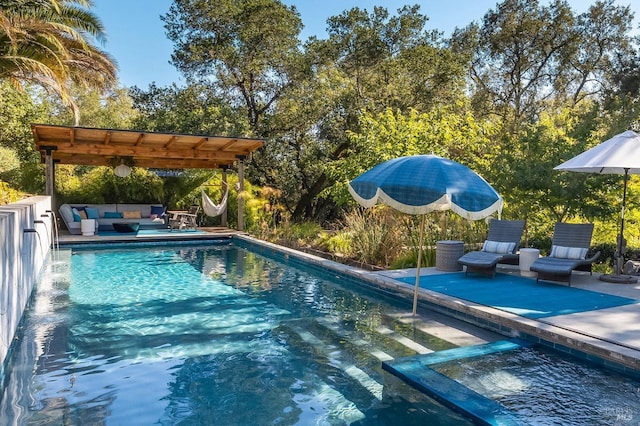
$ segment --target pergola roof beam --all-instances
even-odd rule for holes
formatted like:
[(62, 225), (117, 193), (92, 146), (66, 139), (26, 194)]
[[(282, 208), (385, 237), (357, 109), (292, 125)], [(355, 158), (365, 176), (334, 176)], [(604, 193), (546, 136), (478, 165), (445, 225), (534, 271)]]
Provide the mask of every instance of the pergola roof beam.
[(111, 166), (114, 157), (131, 157), (135, 166), (159, 168), (205, 168), (231, 166), (239, 156), (246, 156), (264, 145), (264, 141), (258, 139), (170, 133), (144, 132), (129, 130), (105, 129), (32, 124), (32, 129), (37, 150), (41, 151), (44, 160), (43, 146), (56, 147), (53, 153), (54, 160), (62, 164), (102, 165)]

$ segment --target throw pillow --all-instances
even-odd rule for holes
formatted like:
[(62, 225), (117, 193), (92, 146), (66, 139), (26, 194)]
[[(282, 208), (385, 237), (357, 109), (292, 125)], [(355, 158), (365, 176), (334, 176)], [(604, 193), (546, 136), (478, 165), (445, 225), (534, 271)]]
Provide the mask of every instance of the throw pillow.
[(82, 210), (78, 210), (79, 215), (81, 218), (82, 219), (88, 219), (88, 217), (85, 209), (83, 208)]
[(166, 211), (166, 207), (162, 206), (151, 206), (150, 212), (150, 216), (153, 217), (154, 214), (155, 216), (156, 217), (163, 217)]
[(87, 207), (85, 209), (86, 214), (88, 219), (99, 219), (99, 213), (97, 208)]
[(139, 211), (124, 211), (126, 212), (122, 212), (122, 217), (126, 219), (137, 219), (141, 218), (141, 212)]
[(82, 218), (81, 217), (78, 210), (76, 208), (72, 208), (72, 214), (75, 222), (80, 222)]
[(123, 218), (122, 213), (118, 212), (110, 212), (108, 211), (104, 213), (104, 218)]
[(588, 250), (587, 248), (558, 246), (553, 245), (551, 250), (550, 257), (569, 259), (584, 260), (586, 257)]
[(515, 242), (500, 242), (496, 241), (486, 240), (483, 245), (482, 251), (487, 252), (499, 254), (505, 254), (512, 253), (515, 248)]

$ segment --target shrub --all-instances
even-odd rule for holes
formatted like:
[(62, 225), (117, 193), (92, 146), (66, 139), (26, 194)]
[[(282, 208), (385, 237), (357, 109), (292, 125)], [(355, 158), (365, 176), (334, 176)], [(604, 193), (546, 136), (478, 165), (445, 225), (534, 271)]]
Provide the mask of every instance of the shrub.
[(400, 252), (403, 246), (402, 230), (397, 225), (397, 220), (389, 209), (382, 208), (360, 209), (355, 210), (345, 216), (344, 225), (351, 237), (351, 249), (348, 254), (361, 262), (376, 265), (388, 265)]

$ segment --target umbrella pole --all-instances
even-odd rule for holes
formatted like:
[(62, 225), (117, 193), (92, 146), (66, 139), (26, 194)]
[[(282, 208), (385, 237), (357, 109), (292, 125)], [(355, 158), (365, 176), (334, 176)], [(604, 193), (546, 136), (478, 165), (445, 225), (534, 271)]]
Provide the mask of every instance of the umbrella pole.
[(628, 179), (628, 173), (629, 169), (625, 168), (623, 188), (623, 195), (621, 216), (620, 233), (617, 240), (617, 257), (615, 260), (614, 269), (616, 274), (622, 274), (623, 270), (624, 254), (626, 244), (623, 237), (624, 233), (624, 223), (626, 204), (627, 185)]
[(419, 286), (420, 278), (421, 260), (423, 248), (424, 232), (424, 227), (425, 215), (423, 214), (420, 219), (419, 244), (417, 263), (417, 266), (415, 285), (413, 303), (413, 316), (416, 316), (417, 310), (417, 306)]

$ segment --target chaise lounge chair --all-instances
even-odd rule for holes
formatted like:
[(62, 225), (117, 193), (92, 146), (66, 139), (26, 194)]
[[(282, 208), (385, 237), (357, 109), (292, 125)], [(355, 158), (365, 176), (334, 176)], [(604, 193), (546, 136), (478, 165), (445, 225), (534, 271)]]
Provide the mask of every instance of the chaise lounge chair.
[(567, 282), (570, 287), (571, 283), (571, 276), (573, 270), (586, 271), (592, 273), (592, 264), (601, 254), (599, 251), (589, 258), (587, 256), (591, 241), (593, 230), (593, 223), (574, 224), (562, 223), (558, 222), (555, 225), (552, 243), (552, 248), (549, 256), (539, 258), (531, 265), (530, 270), (538, 273), (537, 280)]
[(465, 266), (465, 276), (470, 272), (479, 273), (492, 276), (495, 276), (496, 268), (498, 263), (517, 263), (519, 257), (517, 253), (525, 224), (525, 220), (491, 220), (487, 238), (481, 251), (472, 251), (464, 255), (458, 259), (458, 263)]

